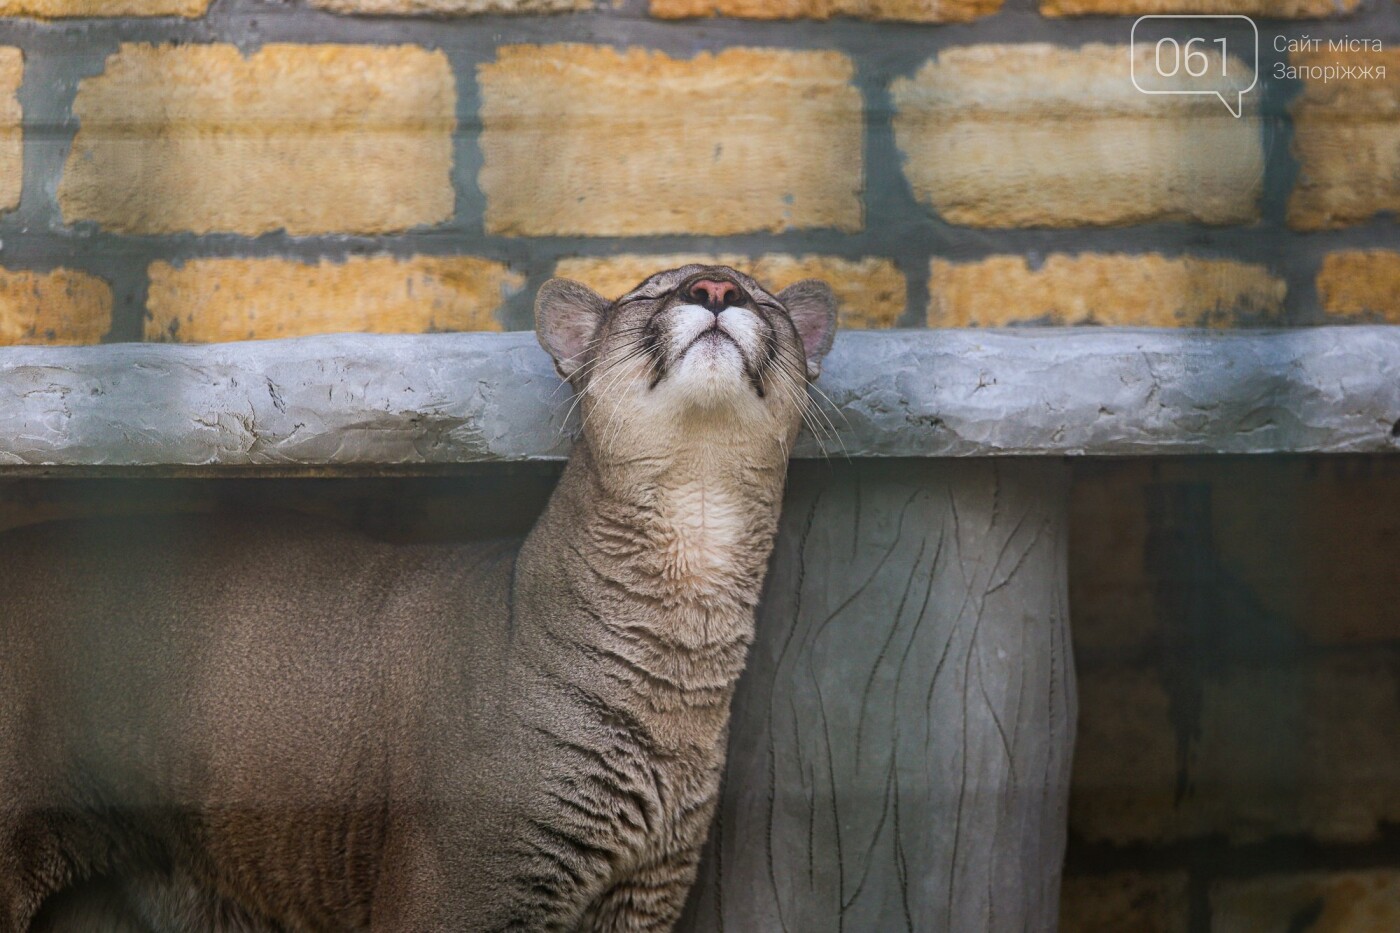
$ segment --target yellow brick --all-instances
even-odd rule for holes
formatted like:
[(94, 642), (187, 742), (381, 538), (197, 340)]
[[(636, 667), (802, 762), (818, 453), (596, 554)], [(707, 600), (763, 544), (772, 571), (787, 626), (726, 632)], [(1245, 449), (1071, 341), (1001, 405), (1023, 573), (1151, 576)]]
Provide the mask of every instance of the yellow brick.
[(839, 323), (842, 328), (885, 328), (895, 326), (906, 307), (906, 280), (892, 261), (870, 257), (855, 261), (825, 256), (797, 256), (770, 254), (753, 257), (734, 254), (685, 254), (651, 255), (630, 254), (604, 257), (583, 257), (560, 260), (555, 269), (556, 275), (577, 280), (610, 298), (620, 296), (655, 272), (694, 263), (727, 265), (748, 273), (771, 291), (776, 292), (802, 279), (815, 278), (828, 282), (839, 300)]
[(1317, 291), (1324, 311), (1330, 315), (1400, 325), (1400, 252), (1374, 250), (1331, 253), (1325, 257), (1316, 280)]
[[(1297, 813), (1306, 793), (1304, 785), (1316, 765), (1302, 749), (1303, 734), (1308, 730), (1302, 712), (1311, 696), (1308, 671), (1303, 665), (1257, 665), (1233, 664), (1198, 687), (1200, 707), (1189, 707), (1191, 737), (1188, 795), (1179, 802), (1179, 812), (1171, 824), (1177, 837), (1219, 834), (1237, 842), (1256, 842), (1274, 835), (1292, 835), (1301, 832), (1304, 824)], [(1184, 591), (1188, 583), (1171, 582)], [(1317, 789), (1325, 793), (1332, 789), (1323, 785)]]
[(1194, 14), (1217, 15), (1240, 14), (1264, 18), (1305, 18), (1330, 16), (1353, 12), (1361, 0), (1040, 0), (1040, 12), (1047, 16), (1176, 14)]
[(1337, 653), (1312, 663), (1234, 666), (1207, 681), (1201, 693), (1199, 725), (1193, 738), (1188, 795), (1182, 802), (1177, 824), (1179, 835), (1220, 835), (1245, 844), (1274, 837), (1305, 836), (1336, 843), (1374, 842), (1383, 826), (1400, 820), (1400, 711), (1395, 702), (1399, 683), (1385, 655)]
[(506, 295), (521, 289), (524, 280), (499, 263), (471, 257), (415, 257), (407, 259), (376, 256), (350, 258), (342, 264), (325, 260), (314, 264), (281, 259), (205, 259), (189, 261), (179, 268), (163, 261), (151, 264), (145, 340), (207, 342), (276, 338), (339, 332), (412, 333), (435, 331), (501, 330), (494, 316)]
[(0, 0), (0, 16), (9, 17), (61, 18), (70, 17), (121, 17), (176, 16), (189, 18), (203, 16), (211, 0)]
[(1152, 533), (1146, 497), (1157, 466), (1156, 461), (1140, 458), (1108, 462), (1094, 461), (1076, 466), (1069, 504), (1071, 533), (1069, 540), (1069, 602), (1074, 608), (1073, 640), (1077, 652), (1137, 653), (1149, 645), (1158, 632), (1156, 597), (1157, 580), (1146, 572), (1149, 537)]
[(934, 259), (930, 264), (928, 325), (936, 327), (996, 326), (1031, 322), (1166, 327), (1189, 326), (1227, 326), (1235, 323), (1238, 314), (1267, 318), (1281, 314), (1287, 284), (1262, 267), (1223, 260), (1174, 259), (1156, 255), (1089, 254), (1080, 256), (1052, 255), (1035, 271), (1021, 256), (996, 256), (962, 265)]
[(97, 343), (110, 330), (113, 301), (111, 289), (103, 280), (85, 273), (60, 268), (48, 273), (0, 270), (0, 345), (33, 344), (69, 345)]
[[(1245, 97), (1245, 116), (1236, 120), (1217, 98), (1194, 95), (1146, 95), (1130, 81), (1129, 52), (1126, 46), (1088, 45), (1077, 50), (1042, 44), (969, 46), (946, 50), (914, 75), (892, 83), (895, 137), (915, 196), (949, 222), (981, 227), (1060, 227), (1176, 221), (1228, 224), (1255, 221), (1264, 173), (1259, 121), (1250, 108), (1257, 105), (1257, 93)], [(1149, 44), (1138, 50), (1145, 73)], [(1247, 73), (1242, 63), (1234, 62), (1230, 74)], [(1162, 80), (1158, 90), (1177, 86)]]
[(309, 0), (313, 6), (344, 14), (454, 16), (493, 13), (546, 13), (593, 9), (597, 4), (592, 0)]
[[(1216, 836), (1247, 844), (1275, 837), (1304, 836), (1327, 842), (1352, 844), (1376, 841), (1382, 828), (1400, 821), (1400, 708), (1394, 703), (1400, 684), (1385, 655), (1337, 653), (1315, 662), (1231, 666), (1188, 689), (1200, 698), (1169, 700), (1156, 671), (1125, 666), (1087, 667), (1081, 671), (1080, 719), (1070, 810), (1070, 829), (1088, 841), (1124, 844)], [(1190, 730), (1185, 762), (1178, 757), (1177, 728)], [(1177, 768), (1187, 768), (1184, 795), (1177, 797)]]
[(1066, 876), (1062, 887), (1060, 933), (1185, 933), (1189, 928), (1190, 907), (1187, 889), (1188, 878), (1184, 872), (1149, 874), (1134, 872), (1118, 872), (1101, 876)]
[(1309, 933), (1392, 933), (1400, 928), (1400, 873), (1388, 870), (1303, 874), (1220, 882), (1214, 887), (1211, 897), (1211, 930), (1215, 933), (1268, 933), (1305, 930)]
[(1289, 62), (1298, 67), (1324, 67), (1385, 68), (1386, 79), (1305, 79), (1301, 94), (1289, 105), (1294, 124), (1293, 151), (1299, 163), (1298, 178), (1288, 204), (1288, 223), (1296, 229), (1311, 230), (1334, 228), (1363, 222), (1382, 212), (1400, 212), (1400, 48), (1378, 52), (1342, 52), (1294, 53)]
[(833, 16), (846, 16), (869, 20), (937, 23), (969, 21), (998, 12), (1003, 0), (650, 0), (650, 11), (653, 16), (664, 18), (688, 18), (718, 15), (730, 17), (766, 20), (811, 19), (825, 20)]
[(124, 45), (108, 59), (104, 74), (81, 81), (73, 109), (81, 122), (58, 189), (64, 221), (92, 220), (108, 230), (138, 234), (230, 232), (251, 235), (283, 229), (292, 234), (391, 232), (450, 218), (455, 203), (450, 176), (456, 92), (446, 55), (411, 46), (269, 45), (245, 58), (233, 45)]
[(1308, 679), (1309, 692), (1303, 699), (1303, 744), (1295, 754), (1306, 764), (1301, 776), (1302, 800), (1296, 808), (1303, 832), (1326, 841), (1342, 843), (1370, 842), (1379, 838), (1382, 829), (1400, 821), (1400, 682), (1386, 655), (1364, 652), (1356, 654), (1339, 654), (1318, 663)]
[(862, 223), (862, 112), (851, 61), (839, 53), (734, 48), (681, 61), (657, 52), (580, 45), (502, 46), (495, 62), (480, 66), (483, 165), (479, 180), (487, 201), (485, 224), (489, 233), (512, 235), (638, 235), (674, 233), (713, 235), (819, 227), (859, 230)]
[[(1368, 458), (1356, 466), (1345, 458), (1328, 459), (1326, 471), (1310, 467), (1305, 485), (1300, 484), (1297, 509), (1289, 509), (1280, 523), (1297, 546), (1297, 560), (1275, 561), (1270, 580), (1259, 574), (1241, 581), (1260, 594), (1282, 592), (1284, 600), (1295, 597), (1287, 608), (1298, 614), (1296, 624), (1310, 641), (1322, 644), (1388, 644), (1400, 633), (1400, 576), (1395, 573), (1395, 542), (1400, 541), (1400, 463), (1391, 458)], [(1268, 490), (1257, 490), (1255, 496), (1274, 502), (1280, 486), (1273, 483)], [(1245, 552), (1242, 541), (1236, 552)]]
[[(1283, 458), (1250, 458), (1213, 473), (1198, 466), (1195, 473), (1171, 481), (1210, 485), (1212, 545), (1222, 573), (1244, 592), (1249, 592), (1256, 611), (1280, 631), (1294, 630), (1309, 643), (1334, 646), (1381, 646), (1393, 641), (1400, 630), (1400, 576), (1395, 573), (1395, 542), (1400, 541), (1400, 458), (1328, 459), (1324, 461), (1294, 461)], [(1102, 568), (1082, 561), (1102, 559), (1101, 553), (1083, 553), (1078, 564), (1071, 544), (1072, 567), (1095, 567), (1094, 576), (1132, 578), (1111, 563)], [(1075, 637), (1080, 642), (1085, 614), (1071, 587), (1071, 604), (1076, 606)], [(1074, 516), (1076, 533), (1089, 521), (1109, 516)], [(1391, 417), (1376, 425), (1377, 432), (1391, 431)], [(1132, 491), (1124, 491), (1119, 501), (1130, 504)], [(1151, 467), (1160, 478), (1165, 464), (1159, 462)]]
[(1118, 666), (1082, 670), (1079, 680), (1080, 695), (1078, 733), (1075, 750), (1069, 820), (1071, 830), (1088, 841), (1120, 844), (1172, 838), (1177, 833), (1174, 807), (1177, 761), (1176, 739), (1172, 726), (1170, 701), (1156, 673)]
[(23, 156), (22, 110), (17, 95), (23, 76), (23, 53), (19, 48), (0, 47), (0, 210), (11, 210), (17, 207), (21, 197)]

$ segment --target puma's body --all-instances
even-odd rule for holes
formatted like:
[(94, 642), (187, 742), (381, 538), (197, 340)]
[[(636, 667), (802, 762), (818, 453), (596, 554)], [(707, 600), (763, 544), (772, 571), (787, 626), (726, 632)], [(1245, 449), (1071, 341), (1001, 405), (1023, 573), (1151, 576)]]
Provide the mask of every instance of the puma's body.
[[(13, 532), (3, 540), (3, 618), (28, 624), (0, 628), (0, 652), (7, 672), (24, 672), (0, 683), (0, 758), (19, 765), (18, 779), (7, 773), (4, 821), (20, 821), (18, 844), (1, 856), (0, 883), (12, 904), (36, 872), (59, 883), (92, 871), (141, 879), (124, 890), (145, 923), (157, 927), (166, 905), (146, 878), (178, 865), (194, 884), (216, 886), (249, 909), (260, 909), (294, 929), (367, 929), (388, 846), (404, 833), (416, 780), (435, 757), (490, 744), (489, 720), (459, 701), (478, 699), (482, 676), (502, 676), (504, 630), (475, 619), (503, 619), (512, 553), (503, 545), (450, 548), (387, 546), (301, 516), (283, 515), (260, 521), (199, 517), (104, 523), (61, 523)], [(458, 715), (433, 723), (438, 704), (456, 703)], [(489, 775), (472, 789), (489, 797), (494, 781)], [(452, 613), (421, 611), (433, 605), (455, 607)], [(451, 730), (433, 737), (434, 724)]]
[[(53, 901), (43, 918), (48, 930), (668, 930), (680, 912), (715, 805), (733, 686), (742, 668), (776, 524), (798, 400), (771, 400), (753, 337), (701, 337), (637, 363), (633, 326), (616, 305), (581, 302), (592, 330), (569, 317), (580, 295), (560, 285), (542, 312), (541, 338), (584, 395), (586, 428), (545, 513), (525, 540), (449, 545), (390, 545), (299, 516), (59, 523), (10, 533), (0, 543), (0, 933), (25, 931), (45, 898), (95, 875), (104, 880)], [(647, 280), (658, 296), (633, 299), (649, 327), (694, 314), (676, 295), (700, 274), (772, 298), (735, 272), (688, 268)], [(568, 341), (586, 332), (594, 365), (612, 371), (613, 384), (594, 391)], [(726, 385), (737, 372), (745, 394), (727, 402)], [(802, 325), (767, 340), (800, 341)]]
[[(576, 595), (526, 585), (515, 598), (555, 606), (545, 618), (509, 610), (519, 542), (423, 546), (387, 545), (298, 515), (256, 520), (204, 517), (104, 523), (60, 523), (14, 532), (2, 544), (4, 606), (35, 624), (0, 635), (0, 657), (48, 688), (0, 700), (21, 733), (4, 736), (3, 758), (29, 765), (18, 804), (31, 814), (64, 814), (34, 834), (37, 860), (135, 878), (122, 895), (146, 926), (174, 929), (190, 885), (218, 891), (255, 917), (274, 917), (291, 930), (369, 929), (377, 902), (419, 904), (405, 929), (574, 928), (582, 911), (618, 880), (675, 854), (660, 840), (674, 840), (689, 855), (703, 842), (728, 696), (660, 696), (658, 680), (645, 685), (667, 710), (650, 729), (629, 707), (626, 686), (638, 677)], [(539, 556), (570, 577), (576, 557), (546, 548)], [(738, 663), (748, 631), (740, 628), (720, 647)], [(664, 748), (662, 731), (691, 733)], [(46, 758), (29, 759), (41, 731)], [(180, 881), (165, 876), (171, 864), (184, 865)]]

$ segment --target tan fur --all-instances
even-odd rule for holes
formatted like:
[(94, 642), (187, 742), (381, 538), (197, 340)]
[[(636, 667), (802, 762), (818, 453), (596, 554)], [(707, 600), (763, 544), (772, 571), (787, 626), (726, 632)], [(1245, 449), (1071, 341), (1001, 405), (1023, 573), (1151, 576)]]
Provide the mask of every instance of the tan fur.
[[(726, 743), (729, 703), (753, 635), (754, 612), (777, 526), (787, 459), (805, 404), (805, 382), (829, 344), (831, 293), (809, 283), (776, 297), (730, 268), (690, 267), (656, 275), (613, 305), (570, 283), (551, 282), (540, 291), (540, 337), (577, 389), (584, 430), (547, 509), (526, 540), (452, 545), (388, 545), (294, 516), (147, 519), (143, 522), (55, 523), (0, 538), (0, 933), (34, 929), (56, 931), (497, 930), (667, 931), (681, 911), (714, 810)], [(709, 310), (686, 299), (702, 276), (742, 288), (743, 306)]]

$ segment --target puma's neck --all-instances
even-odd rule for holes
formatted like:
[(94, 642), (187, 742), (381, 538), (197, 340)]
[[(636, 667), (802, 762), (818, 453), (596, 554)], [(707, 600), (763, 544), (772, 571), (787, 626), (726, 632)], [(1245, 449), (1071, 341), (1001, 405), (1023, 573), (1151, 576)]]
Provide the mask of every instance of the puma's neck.
[(713, 447), (696, 444), (694, 450), (681, 449), (665, 462), (639, 461), (601, 466), (586, 447), (569, 464), (581, 474), (579, 485), (589, 492), (579, 502), (580, 544), (588, 548), (658, 613), (658, 632), (675, 637), (682, 644), (702, 644), (710, 635), (725, 636), (716, 626), (750, 626), (775, 535), (786, 463), (743, 462), (742, 455), (727, 450), (727, 462), (717, 462)]
[(585, 641), (600, 665), (597, 684), (621, 691), (663, 745), (714, 747), (727, 720), (729, 699), (753, 637), (754, 614), (774, 539), (785, 474), (786, 462), (760, 466), (731, 463), (708, 473), (703, 458), (682, 457), (665, 463), (641, 462), (600, 466), (584, 440), (576, 446), (555, 495), (522, 554), (534, 579), (545, 581), (535, 593), (550, 604), (543, 618), (553, 637)]

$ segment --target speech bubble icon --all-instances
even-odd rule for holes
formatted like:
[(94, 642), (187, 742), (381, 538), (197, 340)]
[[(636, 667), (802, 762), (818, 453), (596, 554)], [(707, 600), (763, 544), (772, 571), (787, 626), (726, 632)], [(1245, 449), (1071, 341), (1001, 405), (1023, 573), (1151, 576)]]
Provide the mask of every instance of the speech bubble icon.
[[(1242, 116), (1244, 96), (1258, 84), (1258, 28), (1250, 17), (1237, 14), (1155, 14), (1141, 16), (1133, 24), (1130, 41), (1131, 77), (1136, 89), (1145, 94), (1202, 95), (1218, 97), (1235, 118)], [(1239, 23), (1229, 21), (1242, 21), (1249, 26), (1247, 33)]]

